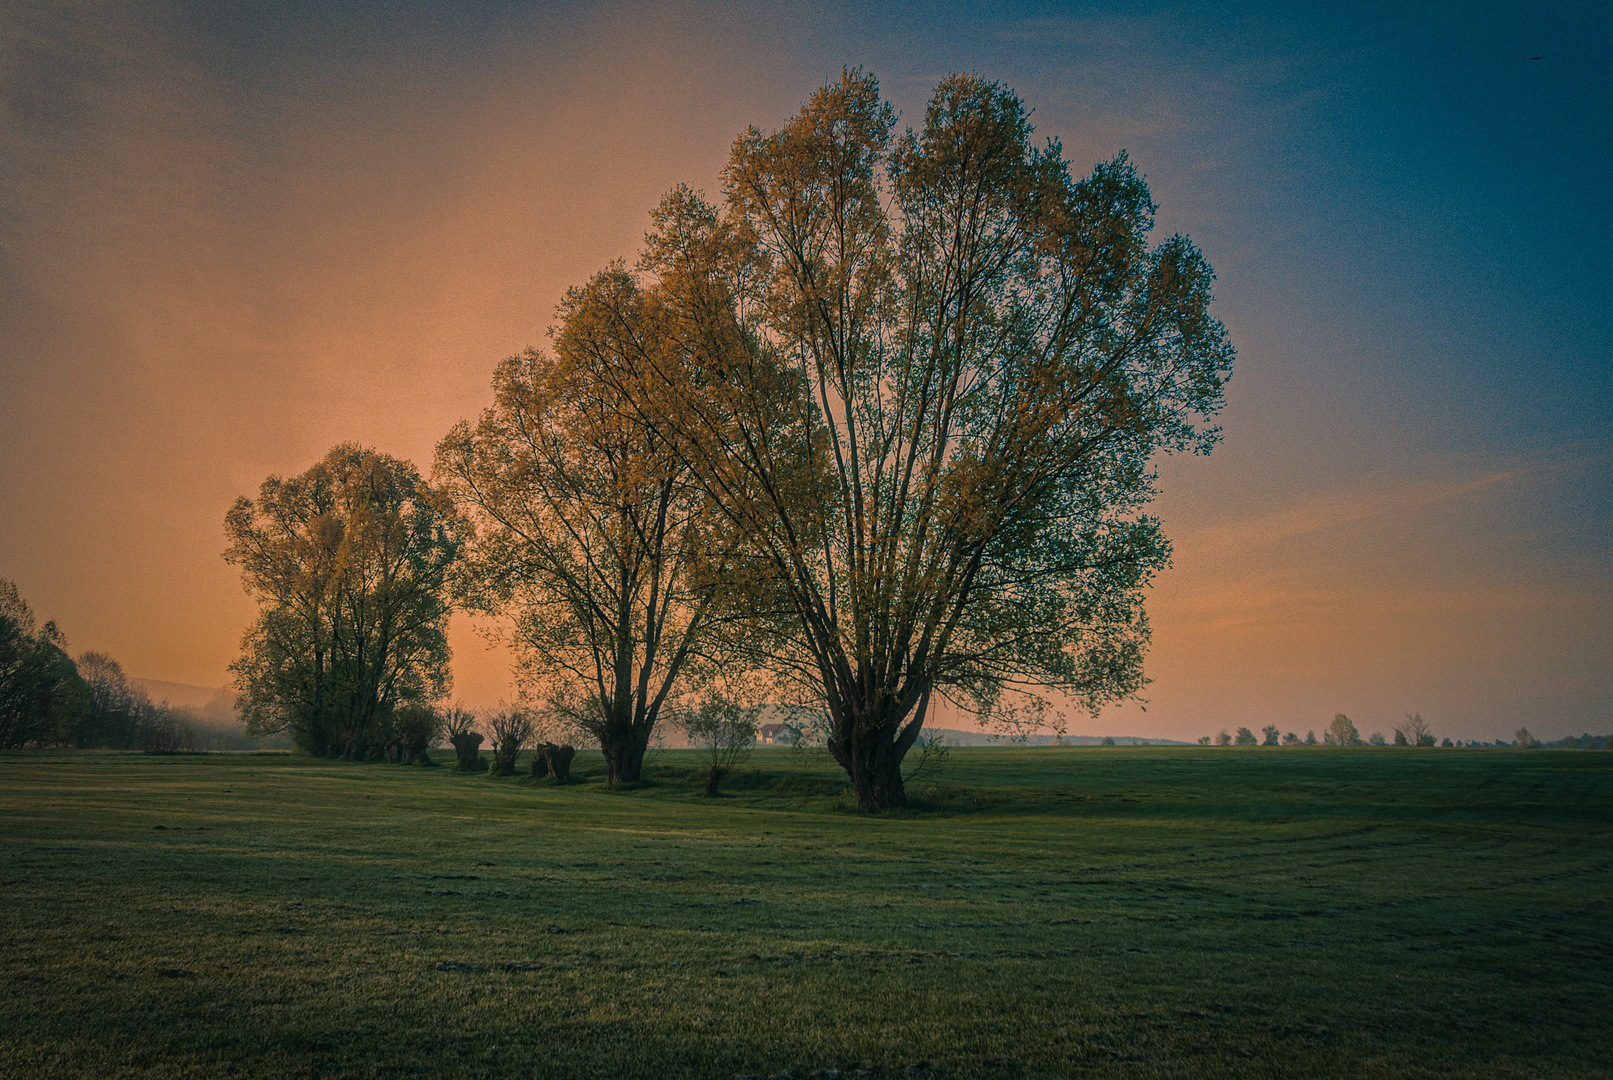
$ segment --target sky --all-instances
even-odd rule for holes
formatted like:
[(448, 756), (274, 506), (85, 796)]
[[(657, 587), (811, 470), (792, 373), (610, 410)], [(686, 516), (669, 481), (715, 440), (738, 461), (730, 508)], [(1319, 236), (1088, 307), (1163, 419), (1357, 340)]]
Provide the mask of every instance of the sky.
[[(1070, 732), (1189, 739), (1241, 726), (1320, 731), (1341, 711), (1369, 734), (1417, 712), (1441, 735), (1466, 740), (1613, 732), (1613, 216), (1607, 212), (1613, 149), (1613, 9), (1604, 3), (1478, 4), (331, 3), (10, 2), (0, 7), (0, 574), (67, 634), (71, 651), (107, 651), (135, 677), (221, 686), (256, 607), (222, 557), (224, 512), (269, 476), (302, 473), (335, 444), (350, 440), (429, 468), (434, 446), (453, 424), (486, 408), (496, 361), (545, 340), (562, 292), (616, 259), (634, 260), (658, 197), (681, 182), (717, 198), (732, 139), (748, 126), (774, 130), (846, 65), (871, 71), (906, 124), (918, 125), (930, 90), (948, 73), (967, 70), (1014, 88), (1079, 173), (1125, 149), (1160, 203), (1156, 238), (1186, 233), (1218, 272), (1215, 307), (1238, 353), (1214, 454), (1161, 460), (1159, 514), (1175, 552), (1147, 601), (1154, 631), (1145, 699), (1071, 721)], [(509, 694), (508, 657), (455, 617), (455, 689), (473, 707)]]

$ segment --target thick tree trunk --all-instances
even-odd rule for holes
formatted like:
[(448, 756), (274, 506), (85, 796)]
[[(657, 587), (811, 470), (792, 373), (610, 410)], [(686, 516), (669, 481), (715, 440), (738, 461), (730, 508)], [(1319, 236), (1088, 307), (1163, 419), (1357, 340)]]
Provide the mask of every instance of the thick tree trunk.
[(875, 732), (865, 730), (848, 736), (836, 756), (850, 778), (860, 809), (875, 812), (908, 805), (901, 768), (905, 747), (899, 749), (889, 730)]
[(576, 752), (574, 748), (568, 745), (562, 746), (551, 746), (547, 748), (545, 755), (546, 763), (550, 774), (557, 782), (564, 783), (569, 782), (570, 778), (569, 770)]
[(612, 732), (601, 738), (601, 748), (606, 761), (608, 782), (612, 784), (638, 782), (642, 776), (643, 761), (647, 746), (647, 738), (639, 738), (636, 732), (630, 729)]
[(713, 765), (706, 780), (704, 791), (704, 797), (715, 797), (718, 793), (718, 788), (722, 780), (726, 777), (728, 770)]
[(908, 805), (901, 767), (906, 754), (917, 739), (926, 715), (929, 693), (926, 688), (909, 717), (887, 714), (881, 723), (858, 723), (844, 710), (841, 715), (831, 715), (835, 735), (829, 742), (830, 752), (849, 776), (861, 810), (876, 812)]
[(479, 749), (484, 737), (474, 731), (452, 738), (458, 761), (457, 767), (462, 771), (485, 771), (486, 765), (480, 756)]

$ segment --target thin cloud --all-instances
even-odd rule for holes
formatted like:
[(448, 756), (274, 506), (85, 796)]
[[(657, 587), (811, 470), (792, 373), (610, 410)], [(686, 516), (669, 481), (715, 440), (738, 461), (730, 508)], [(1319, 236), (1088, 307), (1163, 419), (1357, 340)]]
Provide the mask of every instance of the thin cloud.
[(1294, 505), (1243, 520), (1201, 527), (1184, 534), (1179, 541), (1179, 549), (1209, 555), (1234, 551), (1244, 553), (1303, 536), (1336, 530), (1354, 523), (1411, 513), (1421, 508), (1461, 500), (1473, 495), (1516, 484), (1527, 478), (1539, 477), (1545, 467), (1534, 466), (1495, 471), (1456, 482), (1375, 478), (1351, 490), (1315, 496)]

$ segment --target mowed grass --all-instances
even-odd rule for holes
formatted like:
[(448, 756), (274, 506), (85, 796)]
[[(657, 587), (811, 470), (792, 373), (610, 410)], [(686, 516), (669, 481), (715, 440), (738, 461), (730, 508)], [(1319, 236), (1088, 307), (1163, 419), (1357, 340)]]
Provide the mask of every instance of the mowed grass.
[(1603, 751), (960, 748), (935, 783), (916, 785), (923, 807), (877, 818), (855, 813), (832, 763), (788, 751), (758, 751), (716, 801), (699, 798), (699, 760), (687, 751), (658, 754), (645, 787), (605, 789), (598, 754), (578, 756), (583, 783), (567, 787), (432, 769), (267, 756), (0, 754), (0, 1076), (726, 1077), (833, 1070), (866, 1076), (1323, 1077), (1605, 1077), (1613, 1074), (1613, 830), (1613, 754)]

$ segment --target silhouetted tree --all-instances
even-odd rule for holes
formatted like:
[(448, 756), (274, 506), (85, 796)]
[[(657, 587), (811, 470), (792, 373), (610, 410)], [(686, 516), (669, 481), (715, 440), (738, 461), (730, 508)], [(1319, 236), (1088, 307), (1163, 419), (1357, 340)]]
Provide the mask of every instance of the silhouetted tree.
[(66, 640), (53, 621), (37, 626), (34, 613), (13, 583), (0, 578), (0, 749), (18, 748), (30, 743), (53, 741), (79, 726), (86, 706), (86, 689), (66, 651)]
[(542, 742), (535, 747), (532, 765), (532, 776), (537, 777), (547, 776), (560, 783), (564, 783), (570, 780), (570, 767), (576, 753), (575, 747), (567, 745), (557, 745), (547, 742)]
[(642, 296), (629, 274), (616, 267), (566, 295), (554, 358), (533, 350), (503, 361), (494, 375), (494, 403), (474, 426), (461, 422), (439, 443), (434, 476), (479, 526), (455, 594), (472, 610), (510, 615), (523, 684), (564, 721), (598, 741), (611, 783), (639, 780), (646, 750), (665, 703), (700, 654), (710, 626), (713, 593), (732, 541), (716, 536), (710, 506), (664, 438), (636, 423), (617, 383), (602, 374), (623, 366), (622, 353), (639, 348), (650, 330)]
[(1123, 155), (1075, 181), (1056, 142), (1034, 147), (1025, 106), (1011, 90), (972, 76), (950, 76), (934, 90), (921, 130), (892, 139), (895, 118), (872, 77), (849, 72), (819, 91), (779, 132), (741, 134), (725, 175), (726, 215), (681, 188), (661, 203), (642, 266), (653, 275), (654, 334), (635, 335), (616, 377), (648, 428), (675, 447), (708, 498), (747, 543), (749, 606), (758, 612), (757, 654), (826, 709), (829, 751), (848, 774), (861, 807), (875, 810), (905, 803), (901, 761), (920, 734), (934, 694), (1000, 722), (1040, 718), (1048, 693), (1093, 708), (1137, 692), (1148, 631), (1142, 605), (1146, 584), (1168, 557), (1158, 522), (1141, 511), (1154, 492), (1151, 463), (1158, 452), (1210, 449), (1218, 434), (1198, 421), (1219, 409), (1233, 350), (1209, 310), (1212, 271), (1182, 236), (1149, 247), (1154, 208), (1145, 184)]
[(131, 684), (117, 661), (106, 654), (92, 651), (81, 654), (77, 661), (77, 669), (83, 679), (87, 693), (87, 709), (72, 733), (72, 742), (79, 747), (105, 746), (124, 749), (143, 748), (143, 727), (149, 727), (153, 706), (144, 690)]
[(1407, 715), (1405, 724), (1395, 726), (1396, 745), (1407, 745), (1419, 747), (1432, 747), (1436, 745), (1436, 738), (1428, 724), (1421, 718), (1420, 714)]
[(1235, 744), (1239, 746), (1254, 746), (1258, 744), (1256, 738), (1250, 729), (1246, 727), (1238, 727), (1235, 739)]
[(1324, 733), (1324, 742), (1328, 745), (1345, 747), (1362, 745), (1362, 741), (1356, 728), (1346, 715), (1338, 713)]
[(262, 484), (257, 501), (239, 498), (226, 517), (227, 561), (241, 567), (244, 587), (257, 599), (261, 612), (244, 637), (242, 656), (231, 665), (250, 733), (288, 731), (303, 752), (365, 758), (384, 743), (384, 726), (396, 708), (440, 698), (449, 683), (447, 576), (462, 548), (460, 525), (447, 498), (427, 487), (411, 464), (345, 443), (306, 472), (291, 478), (270, 477)]
[(1518, 748), (1535, 748), (1539, 746), (1539, 742), (1535, 739), (1526, 727), (1522, 727), (1515, 733), (1513, 745)]
[(1280, 730), (1274, 725), (1266, 725), (1263, 729), (1263, 740), (1262, 745), (1267, 746), (1279, 746)]
[(413, 702), (399, 707), (393, 714), (390, 725), (396, 761), (402, 763), (429, 764), (428, 749), (442, 735), (443, 715), (438, 709), (425, 703)]

